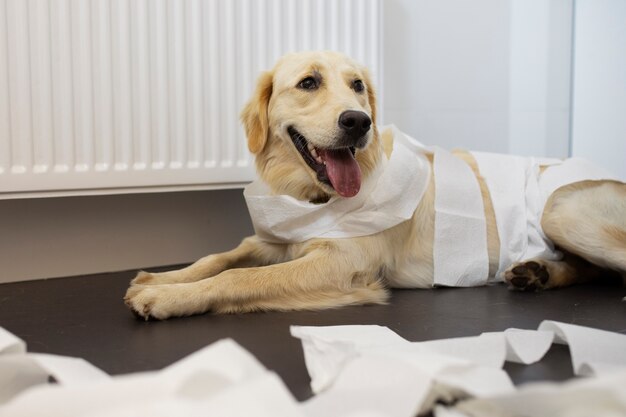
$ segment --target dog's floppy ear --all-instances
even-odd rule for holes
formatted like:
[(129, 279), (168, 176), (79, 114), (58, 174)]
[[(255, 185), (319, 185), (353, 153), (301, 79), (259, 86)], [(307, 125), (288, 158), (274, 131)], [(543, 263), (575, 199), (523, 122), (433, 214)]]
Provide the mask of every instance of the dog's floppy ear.
[(254, 154), (261, 152), (266, 144), (269, 132), (268, 111), (268, 107), (273, 88), (273, 76), (272, 72), (264, 72), (258, 77), (257, 86), (253, 96), (244, 108), (241, 114), (241, 120), (248, 139), (248, 149)]
[(363, 68), (362, 72), (365, 84), (366, 84), (367, 88), (368, 101), (371, 109), (371, 118), (374, 124), (376, 123), (376, 94), (374, 85), (372, 81), (372, 78), (367, 68)]

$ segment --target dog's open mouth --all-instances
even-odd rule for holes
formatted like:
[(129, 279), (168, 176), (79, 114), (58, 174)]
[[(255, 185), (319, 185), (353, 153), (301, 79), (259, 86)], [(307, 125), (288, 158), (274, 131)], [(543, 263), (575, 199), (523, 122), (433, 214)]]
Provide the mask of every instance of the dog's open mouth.
[(296, 148), (310, 168), (316, 172), (319, 181), (333, 187), (338, 194), (344, 197), (353, 197), (359, 192), (361, 184), (361, 170), (355, 158), (355, 147), (349, 147), (330, 149), (317, 148), (308, 142), (305, 137), (292, 127), (288, 127), (288, 132)]

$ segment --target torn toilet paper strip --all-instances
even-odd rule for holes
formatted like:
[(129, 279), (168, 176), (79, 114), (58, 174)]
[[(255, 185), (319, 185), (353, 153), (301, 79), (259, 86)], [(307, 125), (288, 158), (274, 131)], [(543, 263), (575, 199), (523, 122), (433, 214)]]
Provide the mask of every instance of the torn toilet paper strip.
[[(186, 395), (186, 389), (182, 389), (173, 396), (169, 395), (139, 402), (130, 406), (126, 404), (117, 404), (112, 407), (87, 413), (83, 417), (135, 417), (139, 416), (162, 417), (182, 416), (187, 417), (204, 417), (208, 416), (231, 417), (249, 416), (262, 417), (304, 417), (305, 415), (299, 404), (295, 402), (279, 377), (271, 372), (267, 372), (260, 376), (253, 377), (236, 384), (229, 384), (222, 386), (220, 390), (205, 392), (202, 397), (192, 398)], [(187, 387), (194, 385), (196, 390), (202, 389), (206, 384), (215, 385), (211, 379), (198, 378), (200, 373), (189, 377)]]
[(26, 346), (25, 342), (6, 330), (0, 326), (0, 354), (9, 354), (22, 353), (26, 352)]
[[(468, 337), (410, 343), (386, 327), (374, 326), (292, 327), (292, 334), (302, 340), (307, 367), (318, 382), (318, 395), (299, 405), (278, 377), (232, 340), (221, 340), (159, 371), (113, 377), (83, 371), (81, 360), (50, 355), (19, 353), (1, 354), (0, 360), (13, 365), (14, 375), (21, 377), (32, 372), (40, 376), (52, 369), (59, 384), (47, 384), (41, 379), (38, 385), (9, 397), (12, 383), (0, 384), (0, 393), (7, 395), (7, 403), (0, 405), (0, 415), (32, 417), (53, 415), (99, 417), (146, 415), (165, 416), (174, 415), (197, 416), (210, 414), (224, 416), (251, 415), (264, 416), (408, 417), (431, 410), (437, 400), (450, 401), (464, 400), (457, 409), (439, 407), (434, 414), (441, 417), (482, 416), (515, 415), (515, 408), (524, 406), (524, 401), (538, 401), (532, 410), (541, 410), (540, 405), (545, 402), (548, 411), (557, 403), (552, 400), (563, 393), (563, 400), (580, 401), (582, 411), (599, 402), (609, 411), (622, 410), (624, 393), (623, 375), (615, 382), (609, 370), (626, 369), (626, 335), (545, 320), (538, 331), (514, 329)], [(534, 391), (521, 391), (526, 397), (516, 397), (516, 390), (501, 366), (506, 359), (528, 364), (540, 360), (556, 334), (557, 342), (566, 342), (570, 345), (574, 369), (589, 369), (600, 375), (597, 384), (561, 393), (560, 387), (540, 386)], [(0, 332), (0, 346), (22, 346), (7, 332)], [(42, 361), (46, 363), (46, 372), (38, 365)], [(493, 410), (503, 411), (495, 414), (485, 414)], [(559, 414), (568, 417), (579, 416), (575, 414)]]
[[(318, 394), (306, 403), (309, 414), (328, 415), (333, 405), (356, 410), (372, 409), (389, 416), (411, 416), (430, 409), (436, 401), (508, 392), (515, 389), (508, 376), (500, 367), (506, 355), (506, 343), (504, 335), (489, 335), (413, 343), (407, 341), (384, 326), (351, 326), (309, 327), (291, 326), (292, 335), (302, 340), (306, 364), (312, 379), (311, 384), (313, 390)], [(407, 398), (387, 402), (380, 398), (396, 399), (398, 392), (406, 392)], [(366, 394), (372, 390), (373, 383), (380, 397)], [(410, 380), (411, 390), (407, 392), (407, 385)]]
[(307, 416), (337, 416), (360, 415), (360, 413), (371, 413), (382, 416), (414, 416), (419, 412), (431, 389), (432, 378), (418, 369), (407, 370), (411, 365), (400, 359), (384, 355), (369, 354), (351, 360), (346, 365), (334, 383), (332, 388), (313, 397), (302, 405)]
[(26, 344), (14, 335), (1, 328), (0, 329), (0, 355), (0, 404), (4, 403), (20, 392), (32, 386), (44, 383), (51, 377), (56, 381), (66, 385), (79, 384), (84, 382), (99, 381), (110, 379), (109, 375), (99, 369), (83, 359), (56, 355), (26, 353)]
[[(369, 402), (365, 394), (359, 402), (357, 392), (367, 393), (372, 380), (377, 381), (378, 390), (393, 398), (395, 390), (401, 390), (402, 380), (423, 381), (420, 390), (414, 389), (416, 395), (422, 402), (419, 407), (422, 412), (430, 409), (437, 400), (456, 400), (469, 397), (482, 398), (515, 391), (505, 372), (500, 369), (505, 360), (527, 364), (537, 362), (546, 354), (556, 334), (559, 341), (565, 340), (569, 342), (575, 372), (583, 364), (596, 372), (601, 372), (612, 367), (626, 367), (626, 335), (548, 321), (542, 323), (539, 330), (508, 329), (503, 332), (492, 332), (473, 337), (445, 339), (421, 342), (409, 342), (388, 329), (379, 326), (291, 327), (292, 334), (302, 340), (307, 368), (311, 377), (311, 386), (318, 395), (306, 403), (309, 410), (328, 411), (333, 403), (344, 397), (350, 399), (343, 406), (353, 403), (355, 409), (360, 409)], [(378, 402), (373, 408), (379, 411), (387, 410), (385, 415), (402, 416), (414, 415), (409, 412), (416, 404), (404, 402), (404, 413), (399, 412), (395, 405)], [(402, 377), (387, 374), (380, 362), (390, 361), (390, 369), (404, 369)], [(363, 374), (367, 369), (369, 373), (369, 378), (353, 376)], [(423, 393), (424, 384), (429, 386)]]
[(291, 326), (290, 331), (292, 336), (301, 339), (305, 357), (305, 363), (311, 377), (311, 386), (314, 393), (320, 392), (329, 386), (347, 361), (358, 355), (364, 348), (410, 343), (386, 327), (373, 325), (367, 326), (360, 326), (347, 325), (343, 326), (316, 327), (312, 326)]
[(553, 321), (544, 321), (539, 325), (539, 330), (554, 332), (556, 343), (569, 345), (572, 362), (573, 371), (575, 375), (590, 376), (613, 372), (618, 368), (626, 367), (626, 335), (587, 327)]
[[(226, 416), (243, 414), (265, 416), (298, 416), (302, 414), (296, 402), (280, 379), (266, 369), (248, 352), (233, 341), (225, 339), (200, 350), (158, 372), (147, 372), (76, 384), (42, 385), (33, 387), (16, 397), (0, 408), (1, 415), (30, 417), (60, 415), (66, 417), (91, 416), (148, 415), (143, 412), (155, 411), (154, 415), (183, 415), (206, 415), (208, 411)], [(245, 401), (231, 401), (240, 395), (244, 395)], [(156, 404), (163, 405), (162, 411), (156, 412)]]
[[(506, 361), (524, 364), (532, 364), (542, 359), (549, 349), (554, 339), (554, 335), (552, 331), (534, 330), (529, 330), (513, 328), (508, 328), (502, 333), (506, 342)], [(483, 336), (493, 334), (491, 333), (483, 333)]]
[(503, 332), (486, 333), (479, 336), (436, 340), (421, 342), (409, 342), (386, 327), (362, 325), (321, 327), (291, 326), (291, 335), (301, 339), (305, 356), (305, 362), (311, 378), (311, 385), (313, 392), (318, 393), (330, 386), (348, 361), (366, 352), (389, 350), (409, 355), (439, 354), (443, 357), (420, 362), (425, 371), (431, 375), (435, 375), (449, 366), (472, 364), (488, 367), (502, 367), (505, 360), (528, 364), (540, 360), (552, 344), (553, 332), (532, 330), (508, 329)]

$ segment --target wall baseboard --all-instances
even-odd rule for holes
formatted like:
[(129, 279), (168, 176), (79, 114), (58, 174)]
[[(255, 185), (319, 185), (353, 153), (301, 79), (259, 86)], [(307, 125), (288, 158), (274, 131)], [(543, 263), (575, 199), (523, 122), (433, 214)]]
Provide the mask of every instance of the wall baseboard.
[(0, 283), (88, 274), (189, 263), (208, 254), (228, 250), (234, 247), (246, 236), (254, 234), (241, 189), (185, 192), (10, 200), (0, 201)]

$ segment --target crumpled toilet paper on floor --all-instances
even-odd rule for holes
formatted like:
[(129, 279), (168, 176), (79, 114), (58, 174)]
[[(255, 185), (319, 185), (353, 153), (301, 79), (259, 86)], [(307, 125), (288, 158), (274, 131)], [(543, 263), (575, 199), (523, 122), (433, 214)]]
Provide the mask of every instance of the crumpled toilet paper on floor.
[[(98, 370), (105, 378), (93, 372), (94, 367), (85, 362), (90, 368), (77, 369), (69, 358), (48, 354), (43, 366), (33, 372), (33, 367), (23, 365), (31, 361), (35, 361), (36, 354), (25, 353), (19, 346), (26, 346), (22, 341), (0, 328), (0, 395), (5, 397), (4, 403), (0, 402), (0, 416), (23, 417), (54, 416), (73, 417), (174, 416), (197, 417), (211, 415), (231, 417), (246, 415), (267, 417), (294, 416), (304, 416), (300, 406), (276, 374), (269, 371), (248, 352), (230, 339), (221, 340), (190, 355), (160, 371), (140, 373), (111, 377)], [(81, 374), (82, 383), (65, 383), (69, 374), (77, 381), (77, 374)], [(46, 384), (48, 375), (53, 376), (60, 384)], [(24, 391), (18, 394), (13, 386), (20, 386)], [(46, 366), (53, 361), (57, 366)], [(33, 373), (39, 377), (43, 378), (33, 378)]]
[(20, 339), (0, 327), (0, 405), (23, 390), (34, 385), (42, 384), (48, 381), (49, 377), (53, 377), (58, 383), (69, 386), (85, 382), (110, 380), (110, 376), (81, 358), (76, 358), (44, 354), (26, 354), (26, 344)]
[(454, 338), (420, 342), (409, 342), (386, 327), (357, 325), (353, 326), (310, 327), (291, 326), (292, 335), (302, 340), (307, 368), (311, 377), (312, 392), (319, 393), (331, 385), (349, 360), (366, 354), (413, 357), (417, 359), (417, 366), (432, 377), (451, 367), (455, 369), (479, 366), (501, 368), (506, 360), (527, 364), (535, 362), (542, 358), (553, 342), (553, 333), (549, 331), (541, 331), (514, 329), (508, 329), (503, 332), (486, 333), (475, 337)]
[[(246, 415), (267, 416), (409, 417), (432, 409), (438, 399), (447, 402), (458, 401), (454, 407), (435, 406), (434, 411), (436, 417), (524, 416), (583, 416), (575, 410), (601, 410), (606, 415), (626, 415), (626, 335), (545, 320), (537, 330), (508, 329), (502, 332), (484, 333), (478, 336), (417, 342), (409, 342), (386, 327), (372, 326), (291, 327), (292, 334), (301, 339), (313, 390), (318, 394), (301, 404), (296, 401), (277, 375), (263, 367), (251, 354), (229, 339), (219, 341), (159, 371), (111, 377), (85, 361), (59, 356), (26, 353), (24, 342), (0, 328), (0, 416), (136, 416), (209, 415), (232, 416)], [(541, 359), (553, 342), (569, 344), (574, 372), (578, 375), (596, 375), (581, 381), (564, 384), (532, 384), (517, 390), (501, 367), (506, 360), (527, 364)], [(559, 408), (559, 401), (579, 405)], [(46, 384), (51, 375), (59, 384)]]
[[(302, 340), (307, 368), (311, 377), (311, 387), (317, 395), (303, 404), (309, 416), (334, 415), (349, 415), (334, 412), (339, 404), (342, 411), (348, 409), (353, 413), (372, 409), (385, 416), (411, 416), (431, 410), (436, 401), (449, 402), (465, 398), (512, 397), (517, 392), (508, 376), (501, 368), (505, 360), (525, 364), (537, 362), (545, 355), (553, 341), (569, 344), (575, 375), (605, 375), (609, 369), (626, 369), (626, 335), (552, 321), (543, 321), (537, 330), (508, 329), (503, 332), (484, 333), (478, 336), (419, 342), (408, 342), (387, 328), (378, 326), (291, 327), (292, 335)], [(404, 392), (404, 402), (392, 400)], [(451, 417), (460, 411), (446, 410)]]

